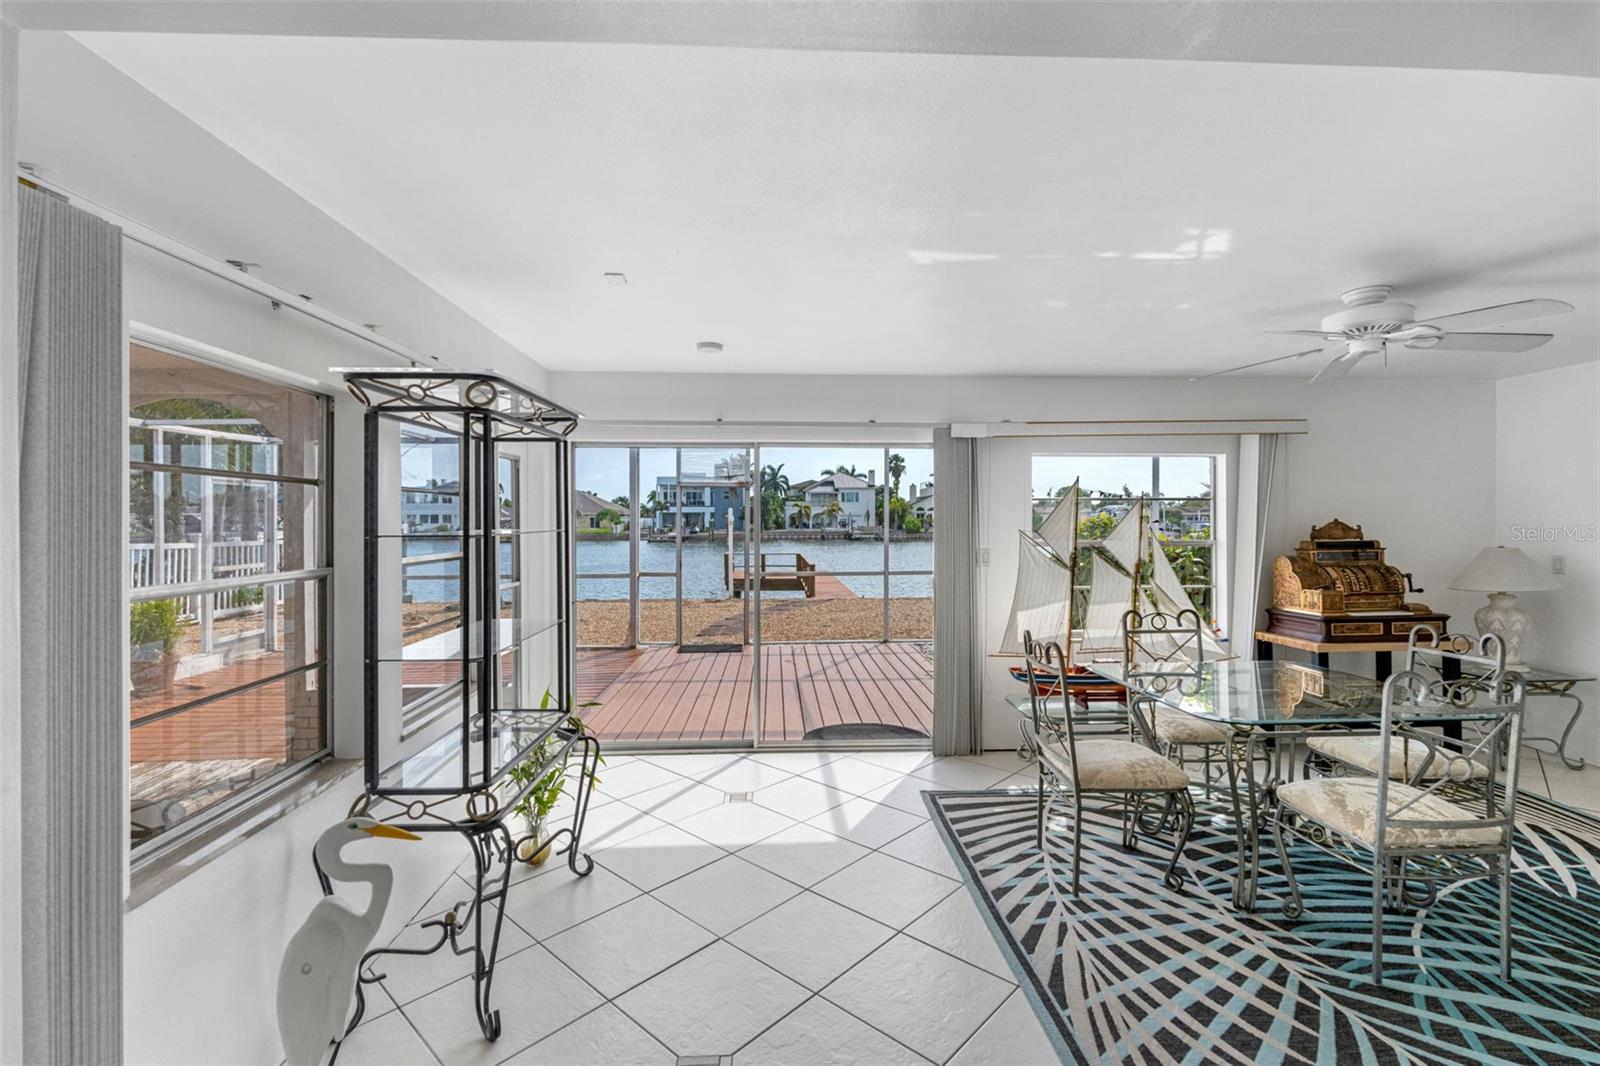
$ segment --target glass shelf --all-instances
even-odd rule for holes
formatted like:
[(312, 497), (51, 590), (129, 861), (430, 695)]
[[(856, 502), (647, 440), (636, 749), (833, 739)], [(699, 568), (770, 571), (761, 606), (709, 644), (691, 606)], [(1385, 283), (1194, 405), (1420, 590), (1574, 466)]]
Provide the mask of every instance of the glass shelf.
[[(462, 628), (454, 628), (445, 632), (433, 635), (403, 646), (401, 655), (380, 655), (373, 661), (382, 663), (443, 662), (459, 662), (462, 658)], [(539, 635), (561, 625), (564, 618), (547, 618), (522, 620), (501, 618), (499, 624), (495, 652), (509, 651)], [(481, 657), (481, 625), (473, 625), (468, 634), (466, 658)]]
[[(421, 795), (481, 788), (484, 782), (481, 759), (475, 759), (463, 775), (460, 737), (461, 723), (456, 719), (452, 730), (382, 772), (376, 792), (399, 795), (414, 794)], [(487, 737), (482, 731), (480, 718), (475, 715), (471, 723), (474, 739), (487, 743), (490, 756), (491, 779), (496, 778), (524, 752), (550, 738), (565, 724), (571, 712), (559, 709), (539, 710), (514, 709), (494, 711)], [(481, 754), (476, 741), (469, 749), (475, 757)]]

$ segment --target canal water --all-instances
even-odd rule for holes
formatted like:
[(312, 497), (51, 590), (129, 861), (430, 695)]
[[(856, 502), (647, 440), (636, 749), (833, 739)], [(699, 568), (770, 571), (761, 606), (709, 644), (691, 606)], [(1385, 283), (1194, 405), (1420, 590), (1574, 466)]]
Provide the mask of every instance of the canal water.
[[(793, 560), (782, 556), (799, 552), (821, 572), (883, 570), (883, 546), (877, 542), (841, 540), (792, 540), (768, 537), (762, 544), (773, 569), (792, 567)], [(626, 540), (579, 540), (577, 544), (578, 599), (627, 599), (629, 583), (624, 579), (583, 579), (584, 574), (628, 572), (629, 554)], [(683, 546), (683, 585), (686, 599), (717, 599), (727, 596), (723, 568), (726, 541), (687, 541)], [(910, 540), (890, 543), (890, 595), (897, 597), (931, 597), (932, 575), (907, 574), (902, 571), (932, 571), (932, 540)], [(414, 602), (450, 602), (458, 599), (457, 564), (452, 560), (407, 567), (407, 589)], [(670, 572), (674, 569), (675, 544), (645, 541), (640, 543), (640, 570)], [(459, 542), (450, 539), (407, 538), (406, 555), (422, 555), (456, 551)], [(859, 596), (882, 596), (882, 577), (846, 577), (838, 579)], [(650, 599), (672, 598), (675, 584), (669, 577), (641, 581), (641, 596)], [(764, 599), (801, 594), (765, 592)]]

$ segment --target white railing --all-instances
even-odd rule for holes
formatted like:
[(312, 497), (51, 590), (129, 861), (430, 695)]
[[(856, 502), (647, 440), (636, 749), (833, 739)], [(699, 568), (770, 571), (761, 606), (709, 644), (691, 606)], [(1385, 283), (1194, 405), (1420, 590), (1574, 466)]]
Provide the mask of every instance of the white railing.
[[(206, 577), (217, 579), (234, 578), (266, 572), (264, 539), (213, 543), (208, 547), (211, 554), (209, 575), (201, 565), (201, 545), (197, 542), (166, 543), (161, 546), (161, 558), (157, 560), (155, 543), (130, 544), (130, 587), (139, 589), (196, 582)], [(253, 596), (256, 589), (231, 590), (211, 593), (212, 609), (218, 613), (233, 612), (250, 608), (255, 604), (240, 602)], [(196, 618), (201, 612), (201, 596), (186, 597), (182, 614)], [(276, 546), (277, 565), (273, 567), (274, 571), (282, 569), (282, 543), (280, 539)]]

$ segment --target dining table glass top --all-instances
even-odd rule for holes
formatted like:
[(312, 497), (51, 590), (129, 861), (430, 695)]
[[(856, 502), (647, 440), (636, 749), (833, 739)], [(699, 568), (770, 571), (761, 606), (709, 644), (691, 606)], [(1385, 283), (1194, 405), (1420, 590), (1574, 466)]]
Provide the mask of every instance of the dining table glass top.
[[(1382, 684), (1370, 678), (1288, 662), (1232, 660), (1217, 660), (1200, 663), (1138, 664), (1130, 672), (1120, 663), (1083, 663), (1085, 667), (1135, 693), (1185, 713), (1238, 727), (1376, 724), (1382, 713)], [(1485, 704), (1462, 707), (1442, 702), (1406, 708), (1405, 717), (1424, 721), (1490, 719), (1503, 712)]]

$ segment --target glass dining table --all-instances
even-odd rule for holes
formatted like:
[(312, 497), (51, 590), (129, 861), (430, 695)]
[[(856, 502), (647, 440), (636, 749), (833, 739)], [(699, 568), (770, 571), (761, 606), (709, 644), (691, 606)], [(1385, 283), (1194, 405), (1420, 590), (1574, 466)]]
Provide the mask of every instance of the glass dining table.
[[(1260, 834), (1265, 820), (1272, 812), (1276, 787), (1295, 778), (1298, 740), (1315, 732), (1377, 733), (1382, 715), (1382, 683), (1362, 676), (1288, 662), (1220, 660), (1153, 665), (1127, 670), (1121, 662), (1086, 662), (1081, 665), (1128, 689), (1130, 705), (1148, 701), (1230, 727), (1226, 764), (1237, 851), (1233, 901), (1237, 909), (1254, 910), (1260, 875)], [(1420, 708), (1405, 717), (1417, 725), (1448, 725), (1495, 718), (1496, 712), (1490, 707), (1442, 705)], [(1257, 762), (1265, 768), (1258, 778)]]

